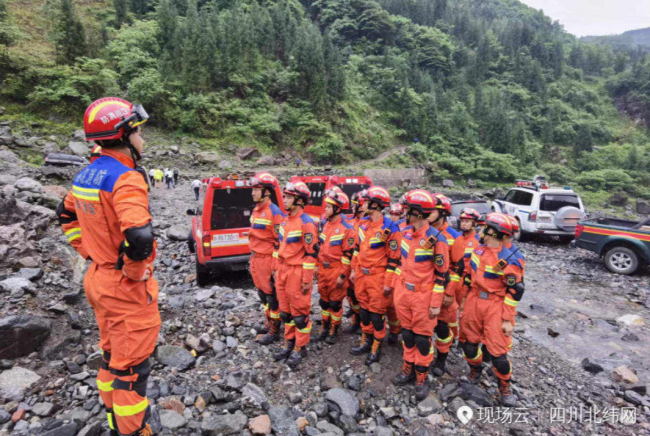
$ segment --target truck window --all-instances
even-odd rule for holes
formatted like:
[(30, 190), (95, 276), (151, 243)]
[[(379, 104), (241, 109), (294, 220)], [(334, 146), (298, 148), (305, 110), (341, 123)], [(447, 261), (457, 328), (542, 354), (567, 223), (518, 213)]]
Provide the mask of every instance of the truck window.
[(340, 185), (340, 187), (347, 196), (351, 199), (353, 194), (365, 189), (367, 189), (372, 185), (366, 184), (344, 184)]
[(314, 206), (321, 206), (323, 201), (324, 194), (326, 183), (307, 183), (308, 188), (309, 188), (311, 193), (310, 200), (310, 204)]
[(515, 194), (513, 199), (511, 202), (518, 205), (526, 206), (530, 206), (532, 202), (533, 196), (533, 194), (528, 192), (522, 191), (515, 191)]
[(545, 211), (557, 211), (563, 207), (567, 206), (571, 206), (580, 209), (579, 199), (576, 195), (554, 194), (545, 194), (541, 196), (540, 205), (540, 210)]
[(251, 196), (252, 188), (239, 188), (235, 189), (214, 189), (213, 204), (211, 214), (211, 230), (217, 230), (250, 227), (250, 220), (251, 212), (255, 206)]
[(507, 193), (508, 194), (504, 197), (503, 201), (512, 203), (515, 201), (513, 201), (515, 196), (518, 191), (512, 190)]

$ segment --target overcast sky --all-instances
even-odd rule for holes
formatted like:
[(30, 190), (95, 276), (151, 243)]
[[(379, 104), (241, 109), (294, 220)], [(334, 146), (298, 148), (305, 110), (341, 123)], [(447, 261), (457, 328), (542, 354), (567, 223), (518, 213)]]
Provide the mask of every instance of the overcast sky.
[(568, 32), (577, 36), (619, 34), (629, 30), (650, 27), (650, 0), (519, 0), (536, 9), (542, 9), (546, 15), (560, 22)]

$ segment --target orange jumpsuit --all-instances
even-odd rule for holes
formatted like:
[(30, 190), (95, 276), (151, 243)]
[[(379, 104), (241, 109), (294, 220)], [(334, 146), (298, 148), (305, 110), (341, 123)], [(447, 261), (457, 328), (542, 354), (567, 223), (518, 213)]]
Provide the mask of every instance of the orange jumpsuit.
[(311, 288), (305, 296), (302, 292), (302, 284), (306, 283), (312, 286), (314, 271), (317, 259), (316, 245), (318, 240), (317, 235), (317, 227), (313, 220), (302, 210), (294, 216), (288, 215), (280, 224), (279, 237), (280, 244), (278, 252), (278, 259), (276, 277), (276, 289), (282, 318), (285, 323), (285, 339), (295, 342), (296, 347), (305, 347), (309, 341), (312, 324), (309, 318), (311, 303)]
[[(271, 275), (273, 263), (277, 257), (277, 250), (279, 246), (278, 236), (279, 228), (284, 216), (280, 208), (269, 200), (264, 203), (258, 203), (253, 210), (250, 221), (251, 225), (249, 233), (249, 246), (251, 251), (250, 270), (255, 286), (266, 295), (274, 295), (274, 290), (271, 284)], [(265, 297), (263, 302), (267, 324), (271, 320), (280, 320), (279, 307), (271, 308), (269, 302)]]
[[(511, 367), (509, 362), (504, 366), (509, 369), (506, 373), (497, 369), (498, 362), (508, 362), (504, 357), (512, 346), (512, 338), (505, 335), (501, 328), (503, 320), (508, 320), (514, 323), (518, 303), (507, 290), (508, 286), (513, 286), (521, 281), (522, 265), (515, 256), (509, 256), (513, 253), (502, 245), (496, 248), (491, 248), (481, 244), (471, 255), (470, 264), (471, 288), (466, 300), (461, 322), (461, 329), (466, 339), (465, 346), (483, 343), (492, 357), (496, 375), (503, 380), (510, 380)], [(482, 363), (483, 355), (480, 347), (475, 347), (472, 355), (468, 356), (466, 352), (468, 348), (464, 348), (464, 357), (470, 365), (478, 366)], [(507, 261), (507, 266), (502, 270), (496, 264), (502, 259)]]
[[(340, 325), (342, 318), (342, 302), (346, 295), (346, 284), (350, 275), (352, 254), (356, 243), (356, 233), (353, 226), (339, 215), (333, 220), (325, 220), (322, 231), (319, 236), (320, 249), (318, 260), (318, 291), (320, 295), (320, 301), (323, 324), (331, 321), (333, 325)], [(344, 276), (344, 284), (339, 287), (335, 286), (339, 276)]]
[[(454, 276), (458, 276), (457, 286), (455, 294), (456, 304), (460, 306), (469, 291), (469, 287), (464, 285), (464, 279), (469, 273), (471, 255), (474, 249), (479, 246), (480, 242), (476, 230), (472, 230), (462, 234), (457, 238), (452, 249), (455, 256), (462, 250), (463, 256), (456, 264), (451, 266), (450, 280), (456, 281)], [(462, 330), (458, 329), (454, 331), (452, 328), (453, 334), (458, 336), (460, 342), (464, 342), (465, 340)]]
[(60, 207), (59, 219), (63, 229), (73, 247), (84, 257), (93, 259), (84, 279), (84, 287), (88, 301), (94, 310), (100, 334), (99, 346), (103, 353), (103, 362), (97, 376), (97, 385), (107, 411), (110, 427), (125, 435), (133, 433), (144, 427), (149, 411), (146, 388), (150, 367), (148, 358), (155, 348), (161, 322), (158, 307), (158, 282), (152, 277), (143, 282), (132, 280), (141, 278), (147, 269), (153, 271), (152, 265), (156, 255), (155, 245), (152, 253), (146, 260), (134, 261), (125, 256), (122, 270), (115, 269), (120, 246), (125, 240), (125, 231), (132, 228), (144, 226), (151, 222), (148, 203), (147, 185), (141, 174), (134, 170), (132, 159), (111, 149), (103, 149), (101, 156), (74, 177), (72, 188)]
[[(358, 255), (358, 234), (359, 226), (363, 218), (357, 217), (349, 218), (348, 222), (353, 225), (355, 232), (356, 244), (354, 249), (352, 262), (351, 269), (355, 271), (356, 277), (360, 277), (361, 271), (356, 269), (358, 269), (358, 264), (353, 256)], [(360, 306), (355, 293), (355, 285), (349, 278), (347, 284), (347, 290), (348, 302), (352, 310), (356, 317), (359, 317)]]
[[(374, 336), (376, 340), (381, 341), (386, 335), (384, 317), (391, 302), (393, 295), (384, 296), (384, 287), (395, 288), (395, 271), (400, 255), (399, 247), (401, 240), (401, 234), (397, 225), (385, 216), (374, 222), (367, 217), (361, 221), (359, 228), (359, 246), (358, 253), (353, 260), (353, 265), (360, 274), (356, 276), (355, 293), (362, 310), (361, 320), (363, 333)], [(371, 323), (368, 315), (372, 315), (373, 322)]]
[[(441, 307), (444, 291), (444, 278), (449, 268), (448, 243), (444, 235), (434, 229), (428, 223), (417, 231), (411, 226), (405, 228), (402, 235), (400, 254), (401, 258), (397, 271), (398, 279), (396, 280), (395, 301), (398, 316), (402, 326), (403, 349), (404, 361), (413, 363), (417, 366), (428, 367), (433, 359), (433, 348), (431, 342), (431, 334), (437, 322), (436, 318), (430, 320), (429, 309)], [(429, 242), (429, 237), (433, 237), (437, 240), (433, 245)]]

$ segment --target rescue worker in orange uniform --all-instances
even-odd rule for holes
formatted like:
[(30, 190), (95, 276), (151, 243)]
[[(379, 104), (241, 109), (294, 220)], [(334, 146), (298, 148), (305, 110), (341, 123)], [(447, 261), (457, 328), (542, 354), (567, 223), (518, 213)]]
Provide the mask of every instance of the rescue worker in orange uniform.
[[(460, 277), (450, 269), (447, 275), (445, 283), (445, 293), (443, 299), (441, 311), (437, 319), (437, 323), (435, 328), (437, 352), (435, 362), (432, 368), (432, 373), (436, 376), (442, 376), (446, 369), (446, 360), (454, 339), (458, 326), (458, 304), (455, 297), (456, 291), (461, 286)], [(453, 252), (455, 241), (461, 234), (448, 224), (447, 218), (451, 213), (451, 199), (437, 192), (434, 196), (436, 200), (435, 211), (429, 216), (429, 223), (444, 235), (448, 243), (448, 257), (452, 266), (456, 264), (463, 258), (463, 253)]]
[(283, 202), (288, 214), (280, 224), (278, 260), (274, 266), (276, 290), (279, 302), (282, 320), (285, 324), (285, 347), (273, 357), (278, 361), (286, 359), (289, 366), (295, 369), (307, 354), (306, 346), (309, 342), (312, 325), (310, 318), (312, 283), (318, 255), (317, 224), (303, 211), (310, 197), (310, 191), (304, 182), (287, 183), (283, 191), (284, 195)]
[(350, 349), (351, 354), (358, 355), (370, 353), (365, 362), (368, 366), (380, 360), (380, 351), (382, 342), (386, 335), (385, 319), (387, 310), (390, 304), (395, 280), (395, 270), (400, 257), (399, 246), (401, 239), (401, 234), (396, 224), (382, 214), (382, 210), (390, 205), (390, 195), (384, 187), (374, 186), (365, 191), (365, 200), (368, 205), (368, 217), (364, 218), (359, 228), (359, 245), (358, 254), (353, 261), (360, 271), (358, 277), (355, 270), (351, 273), (355, 282), (355, 293), (361, 306), (360, 313), (362, 328), (362, 333), (360, 345)]
[[(388, 343), (391, 344), (397, 343), (399, 339), (398, 336), (401, 331), (401, 325), (396, 310), (394, 302), (394, 292), (391, 296), (391, 301), (386, 314), (388, 325), (389, 326)], [(402, 204), (398, 202), (390, 206), (389, 213), (390, 219), (397, 224), (400, 231), (407, 227), (406, 219), (404, 217), (404, 208)]]
[(321, 308), (322, 321), (319, 339), (324, 340), (329, 344), (335, 344), (339, 328), (343, 315), (343, 301), (347, 290), (346, 285), (350, 274), (353, 251), (356, 244), (356, 233), (352, 224), (343, 219), (342, 212), (349, 209), (349, 199), (345, 193), (328, 190), (325, 195), (325, 220), (319, 238), (319, 254), (317, 267), (318, 275), (318, 291), (320, 295), (319, 303)]
[(402, 235), (400, 252), (401, 256), (397, 271), (398, 277), (396, 281), (395, 298), (397, 313), (402, 325), (403, 357), (402, 371), (393, 380), (394, 385), (403, 385), (416, 380), (415, 396), (419, 400), (426, 398), (429, 393), (428, 374), (433, 358), (432, 332), (436, 325), (445, 290), (444, 285), (449, 266), (449, 248), (445, 235), (429, 225), (427, 219), (436, 209), (438, 202), (429, 192), (417, 189), (406, 193), (405, 202), (412, 225), (405, 228)]
[(498, 378), (501, 403), (510, 408), (516, 404), (516, 397), (510, 392), (510, 382), (513, 366), (506, 356), (512, 346), (512, 335), (516, 312), (516, 308), (524, 294), (524, 288), (521, 273), (523, 267), (512, 251), (504, 246), (503, 238), (514, 234), (512, 223), (505, 214), (497, 213), (489, 213), (486, 217), (485, 226), (482, 237), (483, 244), (476, 248), (471, 255), (468, 283), (470, 287), (469, 294), (461, 306), (461, 329), (467, 341), (462, 344), (463, 354), (471, 369), (468, 378), (474, 383), (478, 382), (483, 369), (483, 352), (480, 345), (484, 344), (491, 358), (494, 373)]
[(399, 225), (406, 221), (403, 217), (403, 209), (401, 204), (399, 203), (395, 203), (390, 206), (389, 212), (389, 216), (392, 221), (397, 223)]
[[(462, 252), (462, 259), (455, 264), (451, 266), (453, 273), (460, 277), (460, 285), (456, 291), (456, 302), (459, 306), (470, 289), (463, 285), (465, 277), (469, 272), (471, 254), (476, 247), (480, 244), (479, 239), (480, 239), (476, 229), (481, 216), (479, 212), (472, 208), (464, 208), (459, 215), (458, 222), (458, 226), (461, 234), (456, 240), (452, 249), (455, 258), (458, 253)], [(452, 330), (456, 338), (458, 337), (459, 342), (465, 342), (464, 336), (461, 330), (456, 331)]]
[(135, 169), (142, 153), (144, 142), (140, 134), (140, 125), (149, 118), (144, 109), (119, 98), (107, 97), (93, 102), (86, 111), (84, 118), (84, 130), (88, 141), (94, 140), (102, 149), (100, 157), (76, 175), (71, 189), (57, 209), (59, 221), (70, 242), (81, 256), (92, 261), (83, 281), (87, 298), (95, 313), (100, 335), (99, 347), (103, 358), (97, 377), (99, 392), (105, 406), (111, 435), (151, 436), (153, 432), (148, 422), (151, 414), (146, 394), (147, 381), (151, 368), (148, 358), (154, 350), (158, 336), (161, 320), (158, 309), (158, 284), (152, 276), (156, 247), (149, 209), (146, 181)]
[(252, 191), (252, 197), (256, 205), (251, 216), (251, 228), (249, 232), (249, 244), (251, 252), (250, 263), (250, 272), (264, 308), (266, 335), (258, 337), (258, 342), (263, 345), (269, 345), (278, 340), (281, 322), (279, 304), (274, 286), (272, 282), (272, 267), (278, 256), (279, 241), (278, 237), (280, 225), (283, 219), (284, 215), (278, 206), (271, 201), (271, 196), (278, 185), (277, 179), (269, 173), (263, 172), (258, 174), (249, 181)]
[[(349, 327), (344, 330), (345, 333), (354, 334), (358, 332), (361, 327), (360, 310), (360, 306), (355, 293), (355, 284), (348, 277), (347, 286), (347, 296), (350, 309), (346, 316), (353, 319)], [(353, 218), (349, 221), (354, 227), (356, 238), (356, 243), (358, 247), (358, 232), (359, 226), (367, 211), (367, 205), (365, 202), (364, 190), (353, 194), (351, 198), (352, 214)], [(356, 246), (354, 252), (358, 254), (358, 249)], [(350, 270), (354, 269), (353, 265)], [(353, 264), (355, 264), (353, 256)]]

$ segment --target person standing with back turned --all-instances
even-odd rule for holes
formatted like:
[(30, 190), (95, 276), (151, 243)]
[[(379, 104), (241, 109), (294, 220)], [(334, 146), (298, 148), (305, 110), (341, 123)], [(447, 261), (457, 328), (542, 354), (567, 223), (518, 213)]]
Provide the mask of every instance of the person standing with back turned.
[(102, 351), (102, 360), (97, 377), (97, 385), (106, 410), (111, 436), (129, 435), (140, 436), (153, 436), (149, 422), (151, 413), (146, 394), (147, 382), (151, 369), (149, 357), (154, 351), (161, 323), (158, 307), (158, 284), (152, 276), (156, 247), (148, 202), (147, 185), (142, 175), (136, 169), (145, 143), (140, 135), (140, 125), (149, 118), (145, 110), (122, 99), (109, 97), (97, 100), (87, 108), (84, 119), (84, 130), (88, 141), (93, 140), (102, 147), (101, 157), (77, 174), (71, 189), (57, 209), (59, 221), (69, 241), (81, 256), (92, 261), (83, 281), (87, 298), (95, 313), (100, 335), (99, 347)]

